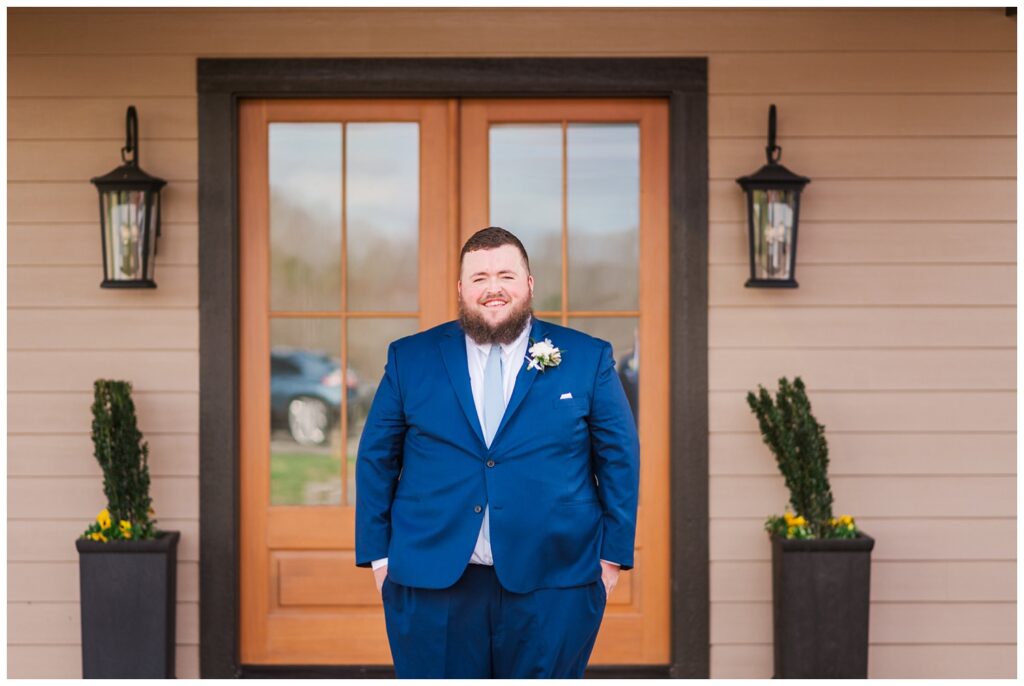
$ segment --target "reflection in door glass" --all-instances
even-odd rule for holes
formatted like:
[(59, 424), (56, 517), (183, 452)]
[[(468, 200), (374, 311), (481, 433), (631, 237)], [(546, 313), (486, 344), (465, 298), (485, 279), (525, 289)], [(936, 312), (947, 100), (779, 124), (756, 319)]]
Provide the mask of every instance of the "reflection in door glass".
[(635, 123), (569, 123), (567, 133), (567, 241), (569, 310), (636, 310), (638, 306), (639, 226), (640, 219), (639, 128)]
[(355, 505), (355, 467), (362, 430), (375, 394), (384, 373), (389, 342), (418, 332), (418, 320), (411, 318), (349, 318), (347, 326), (347, 340), (349, 365), (357, 382), (356, 387), (351, 394), (346, 447), (347, 479), (347, 504)]
[(337, 505), (341, 503), (342, 483), (339, 419), (342, 405), (342, 392), (348, 392), (350, 399), (358, 383), (351, 371), (343, 376), (340, 365), (341, 323), (336, 319), (273, 318), (270, 323), (271, 358), (270, 373), (271, 434), (270, 441), (270, 505)]
[(548, 124), (493, 124), (489, 129), (489, 223), (508, 229), (521, 240), (530, 258), (530, 267), (535, 280), (534, 310), (561, 310), (562, 227), (562, 128), (560, 123)]
[(353, 311), (418, 311), (419, 209), (419, 125), (414, 122), (383, 122), (379, 123), (351, 123), (346, 125), (346, 233), (348, 310)]
[(272, 310), (334, 310), (340, 307), (342, 131), (340, 123), (270, 123), (268, 132), (269, 146), (270, 278), (270, 306)]
[(639, 320), (635, 317), (570, 317), (568, 321), (569, 326), (607, 341), (612, 344), (616, 370), (634, 415), (634, 420), (638, 422), (639, 382), (639, 335), (638, 330)]

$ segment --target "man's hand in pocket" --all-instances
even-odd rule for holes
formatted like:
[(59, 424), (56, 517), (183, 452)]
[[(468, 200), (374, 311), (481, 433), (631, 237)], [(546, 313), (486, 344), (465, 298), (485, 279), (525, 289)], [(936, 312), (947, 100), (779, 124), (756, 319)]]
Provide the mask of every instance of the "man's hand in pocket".
[(388, 566), (385, 564), (377, 569), (373, 570), (374, 575), (378, 592), (382, 592), (382, 586), (384, 579), (387, 575)]

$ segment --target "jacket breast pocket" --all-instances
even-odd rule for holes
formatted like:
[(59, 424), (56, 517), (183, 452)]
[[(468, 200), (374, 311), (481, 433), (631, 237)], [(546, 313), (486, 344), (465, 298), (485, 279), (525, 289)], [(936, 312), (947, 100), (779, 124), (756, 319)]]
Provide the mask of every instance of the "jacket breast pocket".
[(586, 416), (588, 409), (587, 402), (585, 398), (570, 397), (572, 398), (558, 399), (552, 400), (552, 407), (558, 417), (565, 417), (580, 418)]

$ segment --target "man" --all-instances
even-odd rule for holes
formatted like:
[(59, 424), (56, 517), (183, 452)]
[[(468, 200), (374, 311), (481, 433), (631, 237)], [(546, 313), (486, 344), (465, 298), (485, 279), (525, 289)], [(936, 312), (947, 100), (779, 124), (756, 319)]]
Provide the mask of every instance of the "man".
[(459, 319), (390, 343), (385, 368), (361, 437), (356, 468), (356, 565), (374, 568), (397, 677), (467, 678), (582, 677), (619, 571), (632, 569), (639, 476), (639, 446), (634, 420), (618, 376), (609, 342), (532, 317), (533, 281), (525, 248), (513, 234), (495, 226), (475, 233), (462, 248), (458, 287)]

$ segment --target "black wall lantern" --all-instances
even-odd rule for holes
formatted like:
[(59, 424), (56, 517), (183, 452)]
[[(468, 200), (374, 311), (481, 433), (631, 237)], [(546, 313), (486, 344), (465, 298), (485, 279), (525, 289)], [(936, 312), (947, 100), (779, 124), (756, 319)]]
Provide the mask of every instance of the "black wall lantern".
[(782, 148), (776, 145), (776, 106), (772, 104), (769, 111), (769, 137), (766, 149), (767, 164), (753, 174), (736, 179), (746, 193), (750, 260), (750, 277), (745, 284), (746, 287), (777, 287), (798, 288), (795, 276), (798, 222), (801, 192), (810, 179), (793, 173), (778, 163)]
[(160, 191), (167, 182), (147, 174), (139, 167), (138, 122), (135, 106), (129, 106), (126, 115), (126, 144), (121, 151), (123, 165), (103, 176), (91, 178), (91, 182), (97, 186), (99, 193), (104, 278), (101, 288), (156, 288), (153, 275), (157, 239), (160, 233)]

